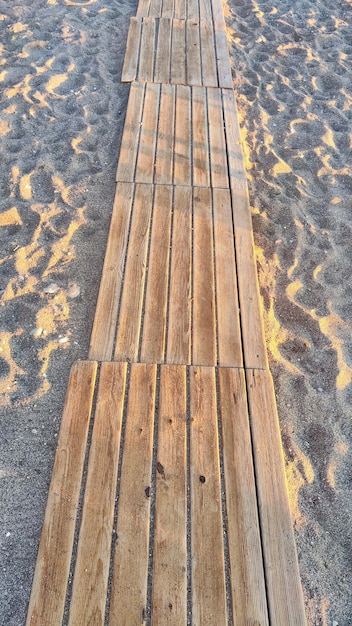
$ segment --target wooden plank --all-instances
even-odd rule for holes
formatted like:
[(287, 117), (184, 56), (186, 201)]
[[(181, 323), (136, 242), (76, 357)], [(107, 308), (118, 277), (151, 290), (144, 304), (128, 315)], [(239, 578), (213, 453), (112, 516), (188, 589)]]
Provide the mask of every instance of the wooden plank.
[(211, 5), (212, 17), (214, 25), (216, 30), (220, 29), (225, 30), (225, 25), (223, 9), (222, 4), (222, 0), (209, 0)]
[(130, 82), (136, 79), (138, 63), (141, 32), (141, 19), (134, 17), (130, 18), (130, 23), (128, 35), (121, 80), (123, 82)]
[(171, 47), (172, 19), (162, 18), (159, 22), (158, 40), (157, 44), (155, 65), (154, 82), (166, 83), (170, 82)]
[(138, 4), (137, 13), (137, 17), (139, 17), (148, 16), (150, 8), (151, 0), (139, 0)]
[(214, 87), (218, 87), (218, 82), (216, 62), (213, 28), (212, 23), (202, 20), (200, 23), (200, 30), (202, 57), (202, 82), (203, 86)]
[(144, 93), (144, 84), (140, 83), (132, 83), (131, 86), (126, 116), (120, 152), (116, 177), (116, 182), (132, 182), (134, 178), (134, 173), (138, 149), (138, 144), (143, 107)]
[(214, 368), (192, 367), (190, 373), (191, 428), (190, 441), (191, 471), (190, 469), (192, 568), (192, 615), (194, 623), (204, 626), (227, 626), (226, 598), (224, 564), (222, 513), (217, 420), (215, 372)]
[(174, 0), (163, 0), (162, 7), (162, 18), (173, 18), (174, 14)]
[(149, 16), (152, 17), (157, 18), (161, 18), (162, 14), (162, 8), (163, 0), (150, 0), (150, 5)]
[(208, 107), (209, 127), (210, 157), (211, 169), (211, 178), (213, 187), (225, 188), (229, 188), (229, 181), (227, 157), (227, 152), (224, 129), (224, 123), (222, 105), (221, 90), (209, 88), (207, 92)]
[(176, 363), (186, 364), (190, 363), (191, 314), (191, 213), (192, 201), (190, 188), (182, 187), (174, 187), (174, 208), (172, 242), (169, 307), (169, 319), (167, 349), (167, 362), (171, 364)]
[(206, 22), (212, 27), (213, 20), (211, 4), (209, 0), (199, 0), (199, 12), (200, 20)]
[(130, 236), (126, 261), (126, 266), (118, 327), (116, 341), (114, 360), (137, 360), (144, 290), (144, 286), (148, 249), (150, 221), (153, 189), (151, 185), (137, 185), (136, 190)]
[(218, 348), (218, 362), (220, 366), (226, 366), (243, 367), (242, 353), (241, 332), (239, 318), (238, 290), (237, 285), (235, 250), (233, 228), (231, 197), (229, 190), (213, 189), (214, 223), (215, 262), (216, 278), (217, 310)]
[(173, 17), (176, 18), (183, 19), (187, 19), (187, 0), (175, 0), (174, 14)]
[(222, 28), (214, 28), (215, 35), (216, 51), (217, 63), (219, 82), (220, 87), (233, 89), (233, 84), (229, 58), (225, 26)]
[(157, 626), (185, 626), (187, 622), (187, 506), (186, 465), (186, 374), (185, 367), (165, 365), (161, 367), (160, 378), (160, 398), (156, 486), (155, 529), (153, 564), (152, 609), (151, 622)]
[(79, 500), (90, 417), (97, 369), (97, 365), (94, 361), (76, 362), (71, 369), (50, 487), (40, 542), (36, 566), (26, 622), (27, 626), (35, 626), (48, 623), (52, 626), (61, 626), (64, 612), (65, 601)]
[(155, 30), (156, 22), (154, 18), (144, 17), (142, 24), (142, 31), (140, 51), (138, 77), (140, 81), (152, 82), (154, 75), (154, 66), (155, 44)]
[(199, 4), (198, 0), (188, 0), (188, 8), (187, 19), (190, 20), (199, 20)]
[(142, 122), (139, 149), (137, 160), (137, 165), (135, 177), (136, 182), (145, 183), (152, 183), (154, 178), (155, 153), (157, 132), (159, 111), (160, 85), (147, 83)]
[(188, 20), (186, 23), (186, 33), (187, 67), (187, 85), (202, 85), (201, 59), (200, 50), (200, 45), (199, 20)]
[(237, 112), (237, 108), (233, 90), (222, 89), (223, 108), (225, 123), (225, 129), (227, 141), (228, 160), (231, 188), (243, 190), (247, 188), (247, 181), (242, 148)]
[(172, 187), (157, 186), (155, 190), (149, 264), (148, 280), (146, 294), (141, 355), (141, 362), (163, 363), (165, 351), (167, 305), (169, 276), (170, 234), (173, 194)]
[(184, 84), (186, 83), (186, 49), (185, 26), (185, 21), (177, 19), (173, 19), (172, 39), (171, 62), (171, 83)]
[(91, 624), (103, 626), (105, 619), (105, 610), (107, 593), (116, 491), (122, 417), (125, 391), (126, 363), (103, 363), (101, 368), (96, 411), (88, 464), (88, 468), (77, 554), (77, 558), (74, 575), (69, 617), (69, 626), (80, 624)]
[(122, 623), (126, 626), (135, 626), (144, 622), (146, 613), (149, 544), (150, 498), (151, 481), (156, 379), (156, 365), (132, 364), (131, 370), (121, 475), (121, 483), (118, 504), (117, 531), (117, 540), (114, 559), (109, 622), (110, 626)]
[(216, 309), (214, 275), (213, 221), (212, 216), (212, 199), (211, 190), (207, 188), (195, 188), (193, 195), (193, 211), (194, 215), (193, 230), (193, 330), (192, 364), (215, 365), (217, 357), (216, 350), (216, 324), (215, 319)]
[(223, 446), (223, 456), (228, 526), (228, 537), (233, 615), (235, 624), (257, 624), (268, 626), (268, 617), (264, 574), (253, 464), (246, 393), (246, 385), (243, 370), (219, 368), (219, 388)]
[(194, 186), (201, 186), (210, 187), (209, 155), (208, 134), (207, 112), (206, 95), (206, 90), (201, 87), (193, 87), (192, 91), (193, 95), (193, 182)]
[(122, 283), (129, 226), (132, 209), (133, 185), (129, 183), (118, 183), (116, 191), (108, 240), (102, 275), (90, 344), (89, 359), (103, 360), (111, 360), (116, 329), (119, 302)]
[(172, 184), (173, 172), (173, 151), (174, 143), (175, 95), (175, 85), (163, 84), (161, 87), (160, 113), (157, 140), (155, 172), (155, 184)]
[(304, 626), (306, 622), (301, 584), (285, 477), (284, 461), (274, 392), (270, 372), (262, 370), (250, 370), (246, 372), (256, 477), (260, 519), (270, 620), (271, 626)]
[(191, 163), (191, 107), (190, 88), (180, 85), (176, 85), (176, 113), (175, 134), (174, 157), (174, 185), (191, 185), (192, 180)]

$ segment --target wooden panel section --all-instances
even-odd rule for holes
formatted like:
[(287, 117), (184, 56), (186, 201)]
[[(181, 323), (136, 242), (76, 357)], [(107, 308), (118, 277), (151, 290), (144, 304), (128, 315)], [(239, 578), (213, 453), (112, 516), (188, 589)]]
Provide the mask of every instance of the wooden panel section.
[(219, 84), (221, 87), (233, 89), (233, 85), (228, 53), (226, 33), (225, 28), (215, 28), (214, 30), (215, 36), (216, 52), (218, 71), (219, 80)]
[(188, 88), (180, 85), (176, 86), (176, 120), (175, 131), (174, 154), (174, 185), (191, 185), (192, 180), (191, 161), (192, 132), (191, 125), (191, 106), (190, 93)]
[(125, 55), (121, 81), (124, 82), (134, 81), (136, 79), (139, 55), (140, 48), (141, 28), (142, 21), (134, 17), (133, 16), (130, 20), (130, 25), (128, 35)]
[(158, 132), (155, 171), (155, 184), (172, 184), (173, 170), (173, 147), (174, 141), (175, 95), (175, 86), (166, 84), (161, 86), (161, 97), (160, 114)]
[(153, 565), (152, 606), (152, 623), (156, 626), (184, 626), (187, 622), (187, 542), (186, 537), (187, 523), (186, 448), (186, 368), (177, 366), (163, 366), (160, 375), (160, 398), (156, 485), (155, 529)]
[(159, 23), (158, 41), (156, 53), (154, 82), (166, 83), (170, 82), (170, 78), (171, 48), (172, 21), (168, 19), (161, 19)]
[(89, 358), (99, 360), (108, 360), (112, 359), (118, 312), (119, 301), (122, 283), (131, 213), (134, 188), (132, 184), (119, 183), (117, 186), (104, 264), (90, 345)]
[(138, 145), (141, 119), (144, 101), (144, 84), (133, 83), (131, 86), (121, 146), (117, 171), (116, 177), (116, 181), (126, 182), (130, 182), (134, 180), (134, 173), (138, 149)]
[(141, 128), (139, 150), (137, 160), (137, 164), (135, 178), (136, 182), (145, 183), (152, 183), (154, 178), (155, 153), (157, 134), (159, 110), (160, 86), (155, 84), (147, 84), (146, 91)]
[(165, 18), (173, 18), (174, 10), (174, 0), (163, 0), (162, 7), (162, 17)]
[(77, 362), (72, 366), (66, 397), (49, 493), (41, 536), (37, 561), (27, 618), (27, 626), (35, 626), (48, 623), (52, 626), (58, 626), (62, 623), (74, 536), (84, 462), (87, 437), (91, 411), (97, 366), (96, 362)]
[(193, 210), (194, 214), (193, 231), (194, 238), (193, 251), (194, 258), (193, 281), (193, 346), (192, 363), (216, 365), (216, 310), (214, 276), (214, 257), (213, 234), (212, 205), (211, 190), (204, 188), (194, 188), (194, 199)]
[(272, 379), (269, 371), (254, 370), (246, 372), (254, 455), (260, 519), (270, 617), (270, 625), (275, 626), (301, 626), (306, 624), (303, 596), (302, 592), (285, 478), (284, 461)]
[(199, 22), (195, 20), (190, 20), (186, 22), (186, 34), (187, 66), (187, 85), (202, 85), (201, 55), (200, 46)]
[(218, 363), (222, 366), (243, 366), (242, 355), (241, 332), (239, 321), (239, 313), (236, 268), (235, 250), (233, 228), (231, 196), (229, 190), (214, 189), (213, 194), (215, 262), (217, 302), (218, 357)]
[(125, 626), (135, 626), (143, 623), (146, 615), (149, 544), (150, 502), (148, 495), (151, 485), (153, 437), (153, 421), (155, 402), (156, 367), (152, 365), (135, 364), (131, 370), (123, 457), (121, 475), (121, 485), (118, 503), (117, 540), (114, 558), (114, 569), (111, 590), (109, 625), (114, 626), (121, 623), (121, 618)]
[(214, 41), (213, 28), (212, 24), (202, 20), (200, 23), (201, 51), (202, 67), (202, 85), (212, 87), (218, 86), (217, 66), (215, 52), (215, 45)]
[(209, 156), (208, 135), (207, 113), (206, 90), (198, 87), (193, 87), (193, 122), (192, 126), (193, 136), (193, 184), (196, 186), (210, 186)]
[(228, 524), (228, 535), (231, 581), (231, 591), (234, 620), (234, 624), (253, 624), (268, 625), (268, 619), (262, 555), (252, 454), (246, 394), (246, 384), (243, 370), (219, 368), (219, 385), (223, 448), (223, 455)]
[(121, 310), (116, 340), (114, 360), (137, 360), (142, 309), (149, 237), (150, 220), (153, 192), (151, 185), (136, 185), (135, 203), (131, 226), (131, 230), (127, 254), (126, 267), (121, 304)]
[(188, 0), (188, 11), (187, 18), (191, 20), (199, 20), (199, 0)]
[(155, 39), (155, 25), (156, 27), (155, 19), (146, 17), (143, 19), (142, 30), (142, 34), (140, 52), (140, 56), (138, 76), (140, 81), (152, 81), (154, 74)]
[(171, 187), (158, 186), (155, 191), (149, 265), (148, 280), (146, 295), (141, 356), (141, 361), (160, 363), (164, 360), (166, 333), (169, 268), (170, 244), (170, 236), (173, 196), (173, 192)]
[[(149, 14), (151, 4), (152, 6), (153, 7), (154, 5), (155, 0), (139, 0), (138, 5), (137, 12), (137, 17), (148, 16)], [(152, 7), (152, 9), (151, 15), (153, 15), (153, 8)]]
[(105, 608), (106, 604), (114, 513), (121, 428), (125, 386), (126, 363), (104, 363), (101, 368), (97, 405), (89, 457), (87, 478), (75, 568), (69, 617), (69, 626), (80, 624), (92, 624), (104, 626), (105, 618)]
[(176, 19), (173, 21), (172, 38), (171, 67), (171, 81), (175, 83), (186, 84), (186, 52), (185, 29), (185, 21)]
[(167, 350), (167, 363), (182, 363), (186, 364), (190, 362), (191, 304), (191, 229), (192, 197), (190, 188), (175, 187), (174, 207), (170, 281), (168, 337)]
[(228, 186), (228, 175), (227, 152), (224, 130), (224, 124), (222, 104), (221, 91), (217, 89), (207, 89), (208, 103), (209, 130), (211, 174), (212, 186), (223, 188)]
[(190, 445), (191, 463), (190, 473), (191, 479), (191, 531), (192, 553), (192, 615), (194, 623), (204, 626), (227, 626), (226, 596), (224, 566), (223, 533), (217, 422), (215, 371), (213, 368), (202, 368), (192, 367), (190, 373), (191, 423)]

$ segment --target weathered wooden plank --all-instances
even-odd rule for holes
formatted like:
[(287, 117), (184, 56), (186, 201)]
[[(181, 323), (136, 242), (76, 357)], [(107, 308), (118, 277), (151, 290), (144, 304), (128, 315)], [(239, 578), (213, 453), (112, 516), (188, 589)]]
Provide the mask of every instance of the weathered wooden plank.
[(142, 23), (142, 29), (140, 51), (138, 77), (139, 81), (153, 82), (154, 74), (155, 39), (155, 33), (156, 21), (154, 18), (144, 17)]
[(224, 124), (221, 93), (220, 89), (212, 89), (207, 89), (209, 128), (210, 155), (211, 173), (212, 187), (229, 188), (229, 181), (226, 143), (224, 129)]
[(214, 276), (214, 257), (213, 234), (212, 199), (211, 190), (207, 188), (195, 188), (193, 194), (193, 212), (194, 216), (193, 227), (193, 329), (192, 364), (200, 364), (215, 365), (217, 360), (216, 347), (216, 323), (215, 319), (216, 311)]
[(175, 94), (175, 85), (163, 84), (161, 87), (161, 94), (159, 124), (158, 129), (156, 153), (155, 174), (155, 184), (172, 184), (173, 174), (173, 154), (174, 142)]
[(155, 190), (152, 225), (148, 279), (146, 294), (141, 355), (141, 362), (147, 362), (158, 363), (163, 362), (165, 353), (166, 325), (169, 273), (170, 239), (170, 232), (173, 196), (172, 186), (157, 186)]
[(138, 4), (137, 13), (137, 17), (139, 17), (148, 16), (150, 8), (151, 0), (139, 0)]
[(162, 5), (162, 18), (173, 18), (174, 12), (174, 0), (163, 0)]
[(138, 354), (143, 299), (150, 224), (153, 191), (151, 185), (137, 185), (136, 189), (130, 236), (128, 248), (119, 322), (117, 333), (114, 360), (137, 360)]
[(224, 15), (222, 5), (222, 0), (209, 0), (209, 2), (211, 6), (212, 17), (214, 25), (217, 30), (221, 29), (224, 30), (225, 28)]
[(190, 20), (199, 20), (199, 1), (197, 0), (188, 0), (188, 8), (187, 19)]
[(238, 120), (236, 103), (233, 90), (223, 89), (222, 92), (223, 106), (225, 125), (225, 129), (227, 140), (228, 162), (231, 188), (243, 190), (247, 187), (247, 181), (245, 168)]
[(214, 87), (218, 86), (217, 68), (216, 65), (215, 49), (213, 27), (212, 23), (207, 21), (201, 20), (200, 25), (201, 51), (202, 69), (202, 82), (203, 86)]
[(171, 83), (186, 84), (186, 49), (185, 26), (185, 21), (177, 19), (173, 19), (172, 39), (171, 62)]
[(199, 10), (200, 20), (203, 20), (204, 22), (208, 22), (209, 25), (212, 25), (213, 18), (211, 4), (209, 0), (199, 0)]
[(103, 626), (105, 619), (105, 614), (112, 538), (121, 428), (125, 389), (126, 363), (103, 363), (101, 369), (94, 425), (88, 463), (87, 479), (84, 498), (81, 524), (77, 552), (77, 559), (74, 574), (68, 626), (80, 624), (91, 624)]
[(176, 116), (175, 133), (174, 156), (174, 185), (191, 185), (192, 180), (191, 161), (191, 107), (190, 88), (180, 85), (176, 85)]
[(174, 12), (173, 17), (176, 18), (183, 19), (187, 19), (187, 0), (175, 0), (174, 7)]
[(123, 67), (121, 81), (126, 82), (134, 81), (136, 79), (138, 63), (141, 32), (141, 19), (134, 17), (130, 18), (130, 23)]
[(193, 182), (194, 186), (210, 186), (209, 154), (208, 133), (206, 92), (205, 88), (197, 87), (192, 88), (193, 96), (193, 122), (192, 126), (193, 136)]
[(126, 249), (127, 244), (133, 194), (133, 185), (129, 183), (118, 183), (116, 191), (111, 222), (107, 246), (93, 327), (90, 344), (89, 358), (104, 361), (112, 358), (118, 311), (118, 307), (122, 283)]
[(232, 89), (233, 87), (232, 77), (229, 59), (225, 27), (223, 28), (215, 28), (214, 31), (215, 35), (216, 51), (217, 62), (219, 82), (219, 86), (224, 88), (228, 88)]
[(135, 178), (136, 182), (145, 183), (152, 183), (154, 178), (155, 153), (159, 111), (160, 85), (147, 83), (143, 114), (140, 139)]
[(191, 534), (192, 556), (192, 615), (194, 623), (204, 626), (227, 626), (226, 595), (225, 584), (222, 513), (217, 421), (215, 368), (190, 367), (191, 432), (190, 443), (191, 466), (190, 470), (191, 486)]
[(229, 190), (219, 189), (213, 189), (214, 231), (215, 259), (217, 307), (218, 353), (218, 362), (220, 366), (230, 366), (239, 367), (243, 366), (241, 335), (239, 316), (238, 290), (237, 285), (235, 250), (233, 228), (231, 196)]
[(172, 242), (170, 285), (168, 338), (167, 343), (167, 362), (171, 364), (176, 363), (186, 364), (190, 363), (191, 304), (191, 222), (192, 206), (191, 189), (184, 187), (176, 187), (174, 191), (174, 208)]
[(155, 65), (154, 82), (166, 83), (170, 82), (170, 75), (171, 67), (170, 69), (171, 57), (171, 44), (172, 20), (167, 18), (161, 18), (159, 24), (158, 40), (157, 44)]
[(132, 364), (131, 369), (121, 475), (120, 492), (118, 502), (117, 535), (111, 590), (109, 625), (114, 626), (122, 623), (126, 626), (135, 626), (144, 622), (146, 611), (149, 544), (150, 499), (154, 421), (156, 377), (156, 365)]
[(230, 578), (234, 624), (253, 624), (268, 625), (268, 616), (257, 504), (246, 393), (246, 385), (243, 370), (224, 368), (219, 368), (219, 387), (223, 448), (223, 456), (228, 527), (228, 538), (230, 569)]
[(202, 85), (201, 57), (200, 50), (200, 45), (199, 20), (188, 20), (186, 23), (186, 45), (187, 67), (187, 85)]
[(284, 461), (274, 392), (270, 372), (262, 370), (246, 370), (247, 384), (257, 488), (267, 591), (269, 605), (270, 623), (274, 626), (304, 626), (306, 622), (303, 597), (299, 573), (296, 549), (285, 479)]
[(138, 148), (138, 142), (142, 115), (144, 96), (144, 84), (140, 83), (132, 83), (131, 86), (121, 146), (116, 177), (116, 182), (132, 182), (133, 180)]
[(151, 623), (161, 626), (185, 626), (187, 622), (187, 527), (186, 444), (186, 368), (181, 366), (172, 366), (166, 365), (161, 367), (160, 378), (160, 397), (156, 485), (155, 530), (153, 565), (152, 606)]
[(55, 459), (42, 531), (27, 618), (26, 626), (36, 626), (40, 624), (61, 625), (63, 617), (76, 520), (78, 509), (89, 424), (97, 369), (97, 363), (92, 361), (76, 362), (72, 367), (68, 386)]

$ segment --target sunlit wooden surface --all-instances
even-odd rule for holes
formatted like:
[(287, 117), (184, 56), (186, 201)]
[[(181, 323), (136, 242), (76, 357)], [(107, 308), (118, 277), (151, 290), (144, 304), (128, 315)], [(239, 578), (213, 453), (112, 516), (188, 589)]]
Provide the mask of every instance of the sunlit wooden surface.
[(254, 255), (251, 217), (221, 3), (216, 0), (140, 0), (137, 17), (131, 20), (123, 76), (131, 85), (116, 179), (116, 194), (91, 339), (89, 361), (74, 363), (71, 373), (28, 612), (27, 625), (115, 625), (304, 626), (306, 620), (285, 480), (283, 456), (272, 381), (267, 362)]

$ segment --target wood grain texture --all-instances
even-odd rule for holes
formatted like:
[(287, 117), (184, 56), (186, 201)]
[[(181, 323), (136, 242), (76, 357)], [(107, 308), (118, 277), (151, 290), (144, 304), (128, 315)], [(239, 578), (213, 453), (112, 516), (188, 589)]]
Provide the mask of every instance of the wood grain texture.
[(150, 221), (152, 206), (153, 190), (151, 185), (137, 185), (131, 227), (127, 256), (123, 290), (121, 302), (121, 309), (117, 333), (114, 360), (129, 360), (136, 361), (138, 356), (139, 341), (143, 300), (149, 237)]
[(218, 86), (217, 66), (216, 61), (213, 28), (212, 24), (206, 21), (202, 20), (200, 24), (201, 51), (202, 71), (202, 85), (205, 86), (214, 87)]
[(232, 604), (235, 624), (269, 626), (263, 563), (256, 494), (246, 393), (246, 381), (242, 370), (223, 368), (219, 368), (219, 388), (223, 446), (223, 455), (228, 526), (228, 537), (231, 581)]
[[(154, 179), (155, 153), (156, 146), (159, 112), (160, 90), (160, 85), (147, 83), (145, 97), (139, 145), (135, 178), (136, 182), (145, 183), (152, 183)], [(130, 175), (133, 175), (132, 170)]]
[(191, 248), (191, 219), (192, 205), (191, 188), (175, 187), (171, 261), (169, 308), (169, 318), (167, 352), (167, 363), (190, 363), (191, 353)]
[(140, 51), (139, 67), (138, 76), (140, 81), (152, 82), (154, 75), (155, 40), (156, 20), (150, 17), (144, 17), (142, 24), (142, 33)]
[(208, 88), (207, 91), (208, 109), (209, 129), (210, 157), (211, 182), (213, 187), (225, 188), (229, 185), (228, 174), (227, 149), (224, 128), (224, 123), (222, 103), (221, 92), (219, 89)]
[(174, 132), (175, 106), (175, 85), (163, 84), (161, 87), (161, 95), (159, 123), (158, 130), (156, 154), (155, 173), (155, 184), (172, 184), (173, 170), (173, 153), (175, 133)]
[(230, 366), (239, 367), (243, 366), (241, 335), (239, 314), (238, 293), (236, 269), (235, 248), (233, 228), (231, 196), (229, 190), (213, 189), (214, 235), (217, 308), (218, 354), (218, 362), (220, 366)]
[(226, 594), (225, 583), (222, 514), (217, 420), (215, 372), (214, 368), (206, 368), (190, 367), (190, 376), (191, 428), (190, 443), (191, 466), (190, 470), (191, 482), (191, 532), (192, 554), (192, 616), (195, 624), (205, 626), (227, 626)]
[(186, 24), (184, 20), (174, 19), (173, 23), (172, 36), (171, 68), (171, 82), (173, 83), (186, 84), (186, 51), (185, 28)]
[(108, 587), (108, 581), (112, 538), (121, 428), (125, 389), (126, 363), (103, 363), (101, 369), (95, 417), (89, 456), (87, 477), (73, 583), (68, 626), (80, 624), (93, 624), (97, 626), (103, 626), (105, 619), (105, 610)]
[(304, 626), (306, 622), (302, 590), (300, 578), (286, 483), (283, 453), (272, 379), (269, 371), (259, 370), (246, 370), (253, 447), (259, 509), (270, 619), (271, 626)]
[(114, 558), (114, 568), (111, 589), (111, 596), (109, 626), (118, 626), (122, 623), (126, 626), (135, 626), (144, 622), (146, 612), (149, 545), (150, 499), (147, 494), (151, 484), (156, 378), (156, 365), (134, 364), (131, 369), (121, 476), (121, 483), (118, 504), (117, 531), (117, 540)]
[(103, 361), (112, 359), (118, 312), (118, 307), (121, 290), (131, 213), (134, 187), (132, 184), (118, 183), (116, 191), (111, 222), (99, 293), (90, 344), (89, 358)]
[(160, 370), (160, 397), (156, 484), (155, 530), (153, 562), (152, 611), (152, 623), (156, 626), (184, 626), (187, 622), (187, 540), (186, 535), (187, 527), (186, 444), (186, 367), (164, 365)]
[(216, 309), (214, 275), (214, 256), (213, 233), (212, 199), (211, 190), (206, 188), (194, 188), (193, 197), (193, 236), (194, 240), (193, 247), (193, 331), (192, 364), (202, 364), (215, 365), (217, 360), (216, 341)]
[(160, 19), (159, 26), (155, 65), (154, 81), (156, 82), (165, 83), (170, 82), (170, 74), (171, 68), (170, 69), (171, 58), (171, 45), (172, 25), (173, 23), (171, 19), (163, 18), (165, 19)]
[(191, 185), (192, 180), (191, 161), (192, 138), (191, 117), (191, 105), (190, 92), (188, 88), (181, 85), (176, 85), (176, 118), (175, 131), (174, 154), (174, 185)]
[(138, 145), (143, 106), (144, 102), (144, 85), (140, 83), (132, 83), (131, 85), (129, 98), (120, 152), (116, 176), (116, 182), (130, 182), (134, 180), (134, 173), (138, 149)]
[(193, 100), (192, 104), (193, 110), (192, 126), (193, 138), (193, 186), (210, 186), (209, 148), (208, 139), (208, 126), (206, 92), (205, 88), (193, 87)]
[(128, 35), (121, 80), (123, 82), (128, 82), (136, 80), (140, 47), (141, 27), (141, 20), (133, 16), (130, 20)]
[(139, 0), (137, 10), (137, 15), (138, 17), (149, 16), (150, 6), (154, 4), (154, 0)]
[(165, 351), (167, 316), (168, 285), (169, 279), (169, 266), (172, 206), (173, 202), (173, 187), (157, 186), (155, 190), (149, 264), (148, 280), (146, 294), (141, 355), (141, 361), (159, 363), (164, 361)]
[(188, 20), (186, 23), (186, 47), (187, 69), (187, 85), (202, 85), (202, 79), (201, 56), (200, 43), (199, 22), (196, 20)]
[(97, 363), (92, 361), (76, 362), (72, 367), (66, 396), (57, 448), (40, 542), (36, 566), (26, 622), (27, 626), (36, 626), (50, 623), (50, 626), (61, 626), (64, 610), (77, 515), (90, 417), (97, 369)]
[[(219, 81), (219, 86), (226, 88), (233, 89), (232, 77), (228, 51), (227, 40), (225, 26), (223, 23), (223, 27), (215, 27), (214, 31), (215, 35), (215, 39), (217, 62)], [(221, 14), (222, 12), (222, 6), (221, 8)]]

